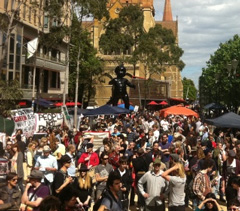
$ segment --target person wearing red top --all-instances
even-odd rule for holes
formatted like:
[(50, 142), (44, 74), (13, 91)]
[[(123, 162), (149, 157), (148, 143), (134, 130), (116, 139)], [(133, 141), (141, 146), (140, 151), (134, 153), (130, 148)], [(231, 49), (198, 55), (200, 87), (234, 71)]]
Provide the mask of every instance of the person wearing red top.
[(99, 159), (97, 153), (93, 152), (93, 145), (92, 143), (88, 143), (87, 146), (87, 152), (83, 153), (79, 159), (78, 162), (78, 164), (83, 163), (86, 165), (88, 169), (89, 169), (93, 167), (98, 165), (99, 163)]

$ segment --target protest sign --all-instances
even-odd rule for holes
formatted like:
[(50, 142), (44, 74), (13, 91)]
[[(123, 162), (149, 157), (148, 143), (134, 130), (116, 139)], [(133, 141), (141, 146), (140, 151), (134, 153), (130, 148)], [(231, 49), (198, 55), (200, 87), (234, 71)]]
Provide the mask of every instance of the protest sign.
[(11, 116), (15, 124), (15, 132), (20, 129), (22, 130), (24, 136), (28, 137), (33, 135), (34, 131), (35, 121), (35, 117), (32, 108), (22, 108), (24, 109), (11, 110)]
[(45, 131), (49, 128), (56, 129), (61, 128), (63, 123), (63, 115), (60, 113), (36, 113), (35, 115), (36, 119), (36, 123), (35, 132), (41, 132)]

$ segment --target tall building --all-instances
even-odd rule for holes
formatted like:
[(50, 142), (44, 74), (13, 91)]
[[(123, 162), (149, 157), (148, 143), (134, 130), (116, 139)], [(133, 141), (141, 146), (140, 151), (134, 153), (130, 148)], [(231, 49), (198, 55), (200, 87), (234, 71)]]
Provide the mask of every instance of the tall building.
[[(145, 76), (143, 64), (137, 63), (135, 71), (135, 76), (137, 77), (131, 79), (134, 84), (138, 87), (136, 90), (130, 89), (129, 94), (130, 100), (133, 104), (140, 105), (144, 104), (145, 97), (148, 102), (152, 100), (158, 101), (165, 100), (181, 100), (183, 96), (183, 87), (182, 83), (180, 70), (174, 65), (166, 67), (166, 71), (162, 74), (154, 75), (154, 80), (150, 86), (146, 95), (144, 89), (144, 78)], [(155, 12), (153, 4), (153, 0), (110, 0), (107, 6), (111, 19), (117, 18), (121, 9), (122, 8), (131, 4), (140, 6), (143, 12), (144, 18), (144, 28), (147, 32), (151, 27), (153, 27), (157, 24), (161, 24), (164, 28), (171, 29), (176, 37), (176, 45), (178, 45), (178, 20), (173, 21), (172, 13), (171, 4), (170, 0), (165, 0), (165, 5), (163, 9), (163, 17), (162, 21), (158, 21), (154, 19)], [(99, 51), (98, 55), (104, 60), (105, 64), (105, 71), (114, 77), (115, 77), (114, 69), (118, 64), (116, 61), (116, 55), (110, 55), (102, 54), (99, 50), (99, 41), (101, 36), (104, 32), (104, 27), (101, 21), (94, 20), (92, 31), (93, 45)], [(92, 98), (91, 102), (92, 104), (101, 105), (105, 104), (109, 99), (111, 95), (111, 87), (108, 83), (110, 79), (108, 77), (104, 77), (99, 84), (96, 85), (96, 95)], [(133, 66), (125, 63), (125, 67), (130, 75), (133, 75)]]
[[(14, 12), (15, 12), (7, 47), (3, 66), (1, 71), (4, 79), (10, 81), (14, 79), (18, 79), (24, 95), (23, 98), (30, 101), (32, 98), (34, 67), (36, 61), (35, 94), (34, 92), (35, 97), (51, 100), (61, 100), (64, 90), (64, 86), (66, 85), (65, 89), (67, 94), (68, 72), (65, 77), (65, 71), (69, 71), (66, 67), (67, 43), (67, 39), (62, 42), (58, 47), (52, 47), (50, 48), (43, 45), (39, 45), (35, 56), (34, 56), (27, 60), (27, 43), (32, 40), (49, 32), (51, 26), (56, 26), (59, 24), (63, 24), (68, 26), (71, 24), (70, 13), (70, 8), (67, 0), (63, 5), (64, 14), (61, 20), (56, 18), (50, 19), (48, 14), (42, 8), (51, 2), (47, 0), (34, 0), (36, 1), (28, 0), (24, 1), (20, 0), (0, 0), (0, 14), (8, 14), (10, 18)], [(0, 28), (0, 59), (3, 55), (2, 45), (6, 40), (6, 34)]]

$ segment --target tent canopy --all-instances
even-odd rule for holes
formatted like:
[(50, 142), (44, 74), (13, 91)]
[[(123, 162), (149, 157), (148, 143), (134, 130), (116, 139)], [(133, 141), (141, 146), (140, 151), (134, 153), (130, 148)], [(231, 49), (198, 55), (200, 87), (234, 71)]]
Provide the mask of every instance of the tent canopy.
[(152, 102), (148, 103), (148, 105), (157, 105), (159, 104), (154, 101), (150, 101)]
[(225, 109), (225, 106), (222, 105), (218, 103), (211, 103), (206, 105), (205, 104), (204, 109)]
[(14, 121), (12, 120), (7, 119), (2, 117), (1, 115), (0, 117), (0, 132), (6, 133), (7, 135), (11, 136), (14, 131), (15, 125)]
[[(84, 114), (90, 111), (86, 109), (83, 109), (77, 108), (77, 114), (79, 115), (83, 114), (81, 115), (86, 115)], [(74, 115), (74, 108), (69, 108), (71, 109), (68, 109), (70, 115)]]
[(159, 103), (159, 105), (167, 105), (169, 104), (165, 101), (161, 101), (163, 102)]
[(204, 121), (210, 124), (214, 125), (218, 127), (227, 128), (239, 128), (240, 130), (240, 116), (232, 112), (224, 114), (222, 116), (212, 119), (207, 119)]
[(85, 113), (84, 116), (89, 116), (106, 115), (110, 115), (125, 114), (130, 112), (130, 110), (124, 108), (120, 108), (116, 106), (112, 106), (105, 104), (107, 105), (104, 105), (98, 108), (90, 110), (90, 111)]
[(164, 117), (168, 117), (167, 116), (172, 114), (175, 115), (181, 115), (190, 116), (194, 116), (198, 118), (199, 117), (198, 113), (197, 113), (190, 109), (184, 107), (180, 105), (176, 105), (178, 106), (172, 106), (165, 109), (160, 110), (160, 116)]
[[(118, 106), (116, 107), (123, 108), (125, 109), (125, 104), (118, 104)], [(134, 106), (133, 105), (129, 105), (129, 110), (132, 111), (134, 110)]]

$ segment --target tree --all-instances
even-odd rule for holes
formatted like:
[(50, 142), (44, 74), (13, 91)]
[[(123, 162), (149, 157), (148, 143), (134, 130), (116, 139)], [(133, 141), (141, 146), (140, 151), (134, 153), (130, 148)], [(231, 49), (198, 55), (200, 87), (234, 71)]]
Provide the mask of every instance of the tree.
[(196, 100), (197, 94), (197, 90), (195, 86), (193, 81), (190, 79), (188, 79), (184, 77), (182, 81), (183, 85), (183, 96), (185, 100), (190, 99), (188, 100), (192, 101)]
[(235, 59), (240, 60), (240, 38), (238, 35), (234, 35), (232, 39), (224, 43), (220, 43), (219, 47), (210, 58), (206, 63), (206, 68), (202, 68), (202, 74), (200, 78), (200, 85), (199, 83), (200, 91), (200, 96), (205, 98), (205, 104), (213, 102), (211, 101), (220, 102), (227, 105), (230, 110), (236, 111), (238, 106), (240, 105), (240, 100), (237, 96), (240, 94), (240, 90), (235, 88), (240, 84), (239, 70), (239, 66), (237, 67), (236, 72), (229, 74), (227, 70), (227, 64), (231, 63)]
[(72, 47), (70, 53), (70, 68), (69, 95), (74, 97), (75, 88), (76, 84), (75, 81), (77, 73), (76, 74), (77, 64), (77, 58), (79, 47), (80, 45), (80, 59), (79, 70), (80, 68), (79, 77), (79, 99), (86, 97), (88, 102), (92, 95), (94, 95), (94, 91), (95, 76), (98, 76), (103, 70), (103, 64), (100, 58), (96, 56), (97, 51), (94, 48), (91, 43), (89, 31), (82, 29), (81, 24), (80, 26), (78, 20), (75, 15), (72, 22), (72, 37), (71, 41)]
[(99, 44), (100, 46), (100, 50), (105, 54), (109, 54), (122, 55), (115, 58), (115, 60), (132, 64), (134, 71), (133, 75), (135, 75), (136, 65), (138, 61), (134, 56), (133, 52), (137, 50), (139, 42), (141, 36), (144, 32), (143, 23), (144, 18), (143, 13), (139, 6), (130, 5), (127, 7), (122, 8), (119, 14), (119, 18), (113, 19), (106, 23), (105, 29), (106, 29), (105, 33), (101, 36)]
[(10, 82), (9, 83), (3, 80), (0, 80), (0, 114), (6, 117), (10, 115), (10, 111), (13, 109), (16, 109), (17, 101), (21, 99), (23, 95), (22, 91), (19, 88), (19, 82), (15, 80)]
[(74, 95), (76, 84), (76, 77), (78, 76), (79, 85), (78, 92), (79, 93), (77, 97), (83, 102), (86, 97), (88, 103), (92, 95), (94, 95), (95, 91), (94, 85), (97, 78), (103, 70), (103, 63), (101, 59), (96, 56), (97, 52), (91, 43), (89, 29), (83, 28), (82, 24), (84, 17), (93, 17), (96, 19), (101, 19), (104, 17), (108, 17), (108, 12), (106, 8), (107, 0), (86, 0), (76, 0), (74, 10), (76, 14), (73, 15), (72, 24), (70, 31), (71, 35), (71, 42), (70, 57), (70, 61), (69, 92), (69, 96)]

